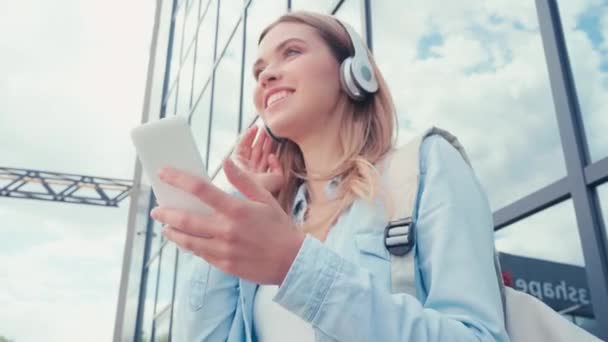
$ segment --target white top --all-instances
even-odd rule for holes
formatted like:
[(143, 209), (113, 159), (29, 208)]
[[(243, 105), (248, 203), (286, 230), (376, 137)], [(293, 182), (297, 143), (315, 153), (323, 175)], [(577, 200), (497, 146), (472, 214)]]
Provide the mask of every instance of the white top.
[(278, 285), (259, 285), (254, 299), (253, 310), (253, 324), (259, 342), (282, 342), (286, 341), (303, 342), (314, 342), (315, 338), (314, 331), (311, 325), (295, 314), (284, 308), (272, 300), (278, 291)]

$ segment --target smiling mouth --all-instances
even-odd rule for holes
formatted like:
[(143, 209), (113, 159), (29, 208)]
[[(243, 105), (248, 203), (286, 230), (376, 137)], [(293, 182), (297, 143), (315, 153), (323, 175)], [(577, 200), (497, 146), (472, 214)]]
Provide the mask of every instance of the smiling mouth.
[(279, 92), (274, 94), (269, 97), (267, 101), (266, 109), (268, 109), (275, 105), (277, 103), (281, 102), (292, 95), (295, 91), (281, 91)]

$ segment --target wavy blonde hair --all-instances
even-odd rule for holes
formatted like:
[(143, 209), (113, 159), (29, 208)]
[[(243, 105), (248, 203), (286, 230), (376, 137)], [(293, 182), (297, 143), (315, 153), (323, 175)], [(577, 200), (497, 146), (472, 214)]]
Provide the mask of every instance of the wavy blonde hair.
[[(362, 102), (353, 102), (346, 93), (341, 92), (342, 99), (341, 128), (339, 133), (340, 148), (344, 152), (337, 168), (327, 175), (313, 175), (307, 174), (302, 153), (298, 145), (289, 140), (282, 143), (278, 152), (278, 157), (286, 178), (284, 187), (279, 191), (277, 198), (283, 209), (289, 214), (292, 210), (293, 200), (299, 186), (308, 179), (327, 180), (339, 176), (341, 180), (338, 189), (338, 195), (335, 210), (329, 215), (313, 222), (305, 222), (303, 230), (317, 236), (325, 237), (328, 228), (358, 197), (371, 201), (377, 195), (379, 175), (375, 165), (379, 161), (392, 149), (396, 141), (397, 116), (389, 89), (369, 51), (373, 71), (378, 81), (378, 91)], [(304, 11), (295, 11), (283, 15), (263, 30), (258, 41), (258, 45), (268, 32), (280, 23), (299, 23), (313, 27), (330, 49), (333, 55), (339, 63), (354, 53), (354, 48), (346, 31), (332, 16)]]

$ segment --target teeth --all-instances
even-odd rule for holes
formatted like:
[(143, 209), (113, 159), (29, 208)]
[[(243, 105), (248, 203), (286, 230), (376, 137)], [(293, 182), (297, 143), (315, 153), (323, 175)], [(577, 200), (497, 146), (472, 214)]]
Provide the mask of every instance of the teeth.
[(285, 90), (284, 91), (280, 91), (270, 96), (267, 101), (266, 107), (268, 107), (273, 104), (273, 103), (286, 97), (290, 95), (293, 92)]

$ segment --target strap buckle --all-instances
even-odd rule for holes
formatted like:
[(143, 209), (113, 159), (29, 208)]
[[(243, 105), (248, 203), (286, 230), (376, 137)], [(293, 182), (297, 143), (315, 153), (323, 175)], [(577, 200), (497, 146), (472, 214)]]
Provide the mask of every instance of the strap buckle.
[(392, 255), (397, 256), (403, 256), (411, 251), (415, 243), (414, 225), (412, 224), (412, 220), (411, 216), (406, 218), (389, 222), (384, 231), (384, 242), (385, 246)]

